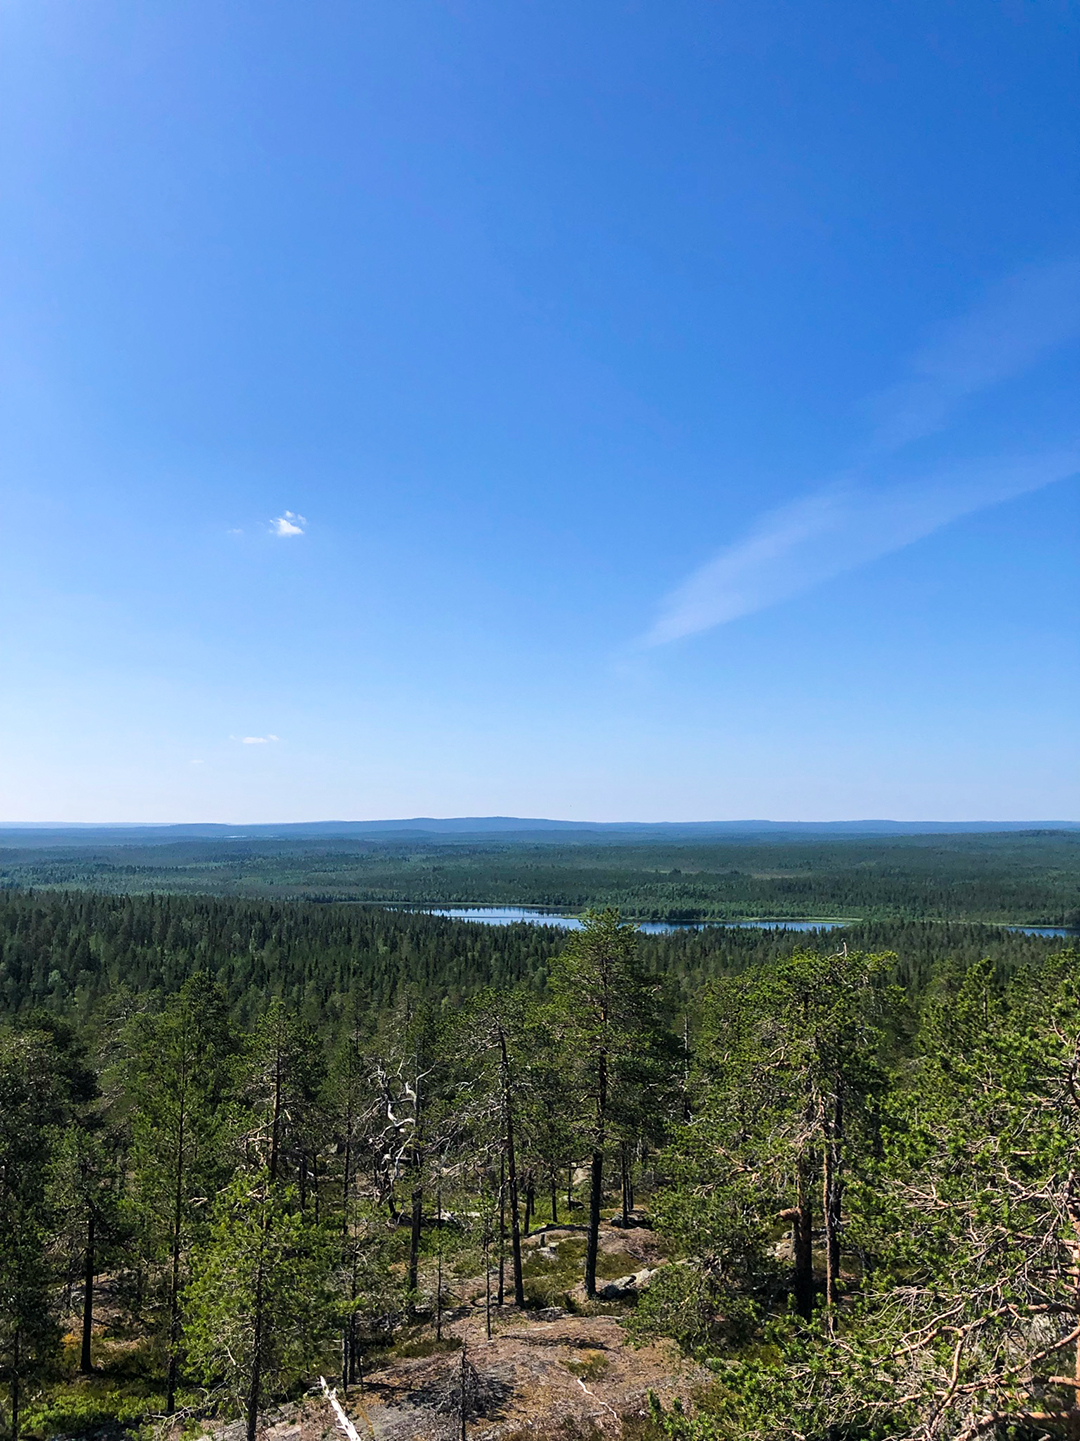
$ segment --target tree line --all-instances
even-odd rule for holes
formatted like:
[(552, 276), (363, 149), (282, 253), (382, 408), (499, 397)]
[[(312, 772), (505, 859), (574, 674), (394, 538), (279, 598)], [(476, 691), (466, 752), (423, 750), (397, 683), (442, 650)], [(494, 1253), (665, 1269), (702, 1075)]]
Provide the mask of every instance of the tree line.
[(526, 904), (564, 909), (612, 906), (639, 920), (838, 917), (934, 919), (1053, 925), (1080, 925), (1075, 883), (1080, 833), (1064, 832), (868, 837), (656, 842), (417, 841), (407, 842), (248, 839), (54, 848), (0, 848), (0, 885), (88, 888), (120, 893), (157, 892), (389, 904)]
[[(410, 996), (424, 996), (452, 1008), (483, 986), (544, 988), (549, 963), (567, 941), (565, 930), (525, 924), (496, 928), (413, 912), (352, 905), (209, 896), (109, 895), (94, 892), (0, 890), (0, 1014), (42, 1008), (87, 1027), (105, 1024), (126, 995), (171, 994), (196, 971), (204, 970), (223, 983), (234, 1019), (249, 1027), (274, 994), (313, 1025), (336, 1029), (349, 1009), (373, 1020)], [(960, 922), (891, 921), (863, 922), (842, 931), (852, 949), (896, 952), (894, 980), (906, 987), (920, 987), (944, 955), (971, 960), (989, 956), (1006, 969), (1033, 962), (1061, 944), (1050, 938)], [(710, 980), (788, 955), (800, 937), (791, 932), (709, 926), (638, 938), (645, 969), (664, 976), (688, 1001)], [(801, 937), (811, 949), (832, 944), (825, 933)]]

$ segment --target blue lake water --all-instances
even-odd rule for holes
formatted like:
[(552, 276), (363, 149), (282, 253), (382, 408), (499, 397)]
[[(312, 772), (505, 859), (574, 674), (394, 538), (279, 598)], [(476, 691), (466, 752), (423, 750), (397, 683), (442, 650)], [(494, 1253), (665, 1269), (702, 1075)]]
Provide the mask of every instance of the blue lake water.
[[(574, 930), (582, 929), (582, 922), (577, 916), (536, 907), (478, 907), (424, 908), (428, 914), (498, 926), (520, 923), (554, 926)], [(722, 922), (678, 922), (648, 921), (639, 923), (638, 929), (645, 934), (666, 934), (686, 930), (699, 930), (721, 926), (802, 932), (832, 929), (855, 923), (849, 920), (799, 920), (759, 919)], [(1050, 937), (1080, 936), (1080, 930), (1068, 928), (1007, 926), (1003, 928), (1017, 933)]]
[(1080, 937), (1080, 929), (1072, 928), (1048, 927), (1026, 927), (1010, 926), (1004, 928), (1017, 933), (1050, 937)]
[[(472, 921), (490, 925), (501, 926), (517, 923), (554, 926), (575, 930), (583, 928), (581, 920), (573, 915), (530, 907), (454, 907), (450, 908), (433, 908), (427, 913), (453, 919)], [(685, 930), (700, 930), (722, 924), (742, 928), (785, 929), (795, 931), (809, 931), (819, 929), (830, 929), (850, 923), (845, 921), (783, 920), (750, 920), (725, 922), (676, 922), (648, 921), (639, 923), (638, 929), (644, 934), (664, 934)]]

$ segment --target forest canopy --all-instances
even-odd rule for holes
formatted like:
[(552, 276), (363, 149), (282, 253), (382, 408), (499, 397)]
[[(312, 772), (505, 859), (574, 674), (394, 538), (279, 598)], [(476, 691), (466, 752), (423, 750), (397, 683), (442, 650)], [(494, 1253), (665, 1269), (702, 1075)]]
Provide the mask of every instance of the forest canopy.
[[(328, 1375), (353, 1407), (389, 1368), (426, 1355), (438, 1371), (432, 1425), (489, 1428), (502, 1383), (485, 1376), (475, 1342), (566, 1317), (611, 1317), (636, 1346), (677, 1346), (690, 1370), (666, 1399), (646, 1393), (609, 1425), (640, 1441), (766, 1441), (1071, 1436), (1080, 1418), (1080, 1210), (1072, 1171), (1080, 1133), (1080, 966), (1064, 939), (957, 920), (880, 919), (809, 933), (717, 927), (643, 936), (614, 909), (587, 912), (581, 931), (520, 924), (499, 928), (344, 902), (62, 890), (0, 892), (0, 1424), (11, 1438), (212, 1428), (235, 1416), (254, 1439), (270, 1407), (295, 1400)], [(587, 1396), (603, 1374), (602, 1360), (572, 1361)]]
[(235, 838), (116, 845), (12, 846), (0, 847), (0, 886), (86, 888), (121, 893), (204, 894), (408, 905), (530, 905), (572, 910), (616, 905), (625, 917), (635, 919), (931, 919), (1056, 926), (1080, 924), (1080, 831), (1058, 831), (831, 838), (778, 836), (660, 843), (468, 840), (380, 841)]

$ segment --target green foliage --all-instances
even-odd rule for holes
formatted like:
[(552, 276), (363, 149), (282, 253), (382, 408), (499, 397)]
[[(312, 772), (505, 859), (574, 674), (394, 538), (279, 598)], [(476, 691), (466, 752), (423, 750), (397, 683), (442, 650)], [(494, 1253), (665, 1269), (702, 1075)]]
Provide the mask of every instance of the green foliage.
[(564, 941), (561, 933), (522, 924), (507, 931), (462, 924), (426, 915), (356, 907), (175, 896), (121, 896), (69, 893), (27, 893), (0, 889), (0, 1011), (14, 1014), (46, 1007), (52, 1016), (71, 1015), (106, 1034), (121, 1020), (144, 1009), (146, 998), (174, 994), (193, 975), (204, 972), (224, 988), (232, 1018), (246, 1028), (255, 1022), (275, 995), (299, 1021), (340, 1023), (342, 1015), (363, 1016), (369, 1033), (389, 1011), (422, 995), (436, 995), (450, 1009), (484, 985), (542, 984), (546, 962)]
[[(541, 1256), (532, 1247), (527, 1251), (524, 1267), (526, 1306), (538, 1308), (553, 1306), (567, 1307), (568, 1295), (580, 1282), (586, 1254), (586, 1239), (572, 1235), (553, 1243), (554, 1257)], [(597, 1281), (615, 1280), (640, 1268), (640, 1262), (630, 1254), (605, 1251), (598, 1252), (596, 1270)]]
[[(503, 990), (521, 984), (542, 993), (548, 964), (567, 942), (565, 931), (525, 924), (500, 928), (451, 921), (423, 914), (339, 905), (155, 895), (112, 896), (73, 892), (30, 893), (0, 889), (0, 1011), (11, 1015), (46, 1012), (53, 1025), (70, 1016), (87, 1038), (109, 1046), (127, 1022), (175, 991), (192, 975), (203, 971), (224, 986), (232, 1019), (247, 1029), (277, 995), (299, 1019), (337, 1029), (346, 1017), (358, 1018), (367, 1038), (393, 1010), (428, 995), (451, 1015), (467, 997), (490, 985)], [(1061, 947), (1061, 941), (978, 925), (897, 920), (850, 926), (842, 932), (851, 949), (898, 954), (891, 979), (915, 992), (929, 982), (945, 956), (966, 964), (991, 956), (1003, 972), (1035, 962)], [(781, 931), (718, 928), (639, 937), (644, 968), (667, 979), (691, 1005), (707, 982), (785, 957), (797, 945), (833, 948), (835, 936), (796, 935)]]
[(565, 1363), (568, 1370), (579, 1379), (585, 1382), (593, 1382), (603, 1379), (610, 1368), (610, 1358), (602, 1351), (595, 1350), (584, 1352), (580, 1359), (575, 1359)]
[[(306, 899), (406, 905), (535, 905), (575, 911), (613, 907), (638, 920), (839, 917), (979, 920), (1052, 925), (1076, 924), (1080, 917), (1074, 883), (1080, 836), (1072, 832), (825, 838), (732, 838), (668, 843), (606, 840), (384, 841), (238, 839), (233, 840), (0, 850), (0, 884), (38, 887), (70, 886), (116, 893), (246, 896), (274, 901)], [(91, 982), (99, 960), (90, 947), (77, 966)]]
[(69, 1386), (56, 1389), (48, 1398), (39, 1398), (27, 1408), (24, 1419), (26, 1432), (51, 1436), (82, 1436), (97, 1431), (137, 1431), (147, 1419), (164, 1411), (164, 1395), (128, 1395), (110, 1389)]
[(331, 1283), (334, 1244), (324, 1230), (299, 1209), (297, 1194), (291, 1187), (267, 1185), (264, 1178), (242, 1173), (224, 1190), (215, 1203), (209, 1234), (195, 1251), (192, 1282), (185, 1299), (186, 1334), (190, 1372), (209, 1388), (222, 1388), (235, 1410), (260, 1404), (263, 1393), (280, 1394), (309, 1376), (336, 1324), (336, 1299)]
[(701, 1357), (715, 1352), (725, 1341), (725, 1324), (730, 1319), (721, 1311), (724, 1300), (740, 1302), (732, 1287), (723, 1292), (716, 1275), (698, 1266), (670, 1265), (663, 1268), (641, 1295), (635, 1310), (626, 1323), (630, 1335), (638, 1341), (647, 1341), (659, 1336), (670, 1336), (689, 1354)]
[(157, 1016), (138, 1015), (129, 1027), (127, 1071), (131, 1107), (131, 1211), (147, 1257), (166, 1264), (159, 1274), (163, 1293), (158, 1311), (158, 1329), (169, 1354), (166, 1409), (172, 1412), (180, 1369), (182, 1300), (188, 1280), (188, 1260), (192, 1243), (205, 1233), (209, 1209), (206, 1202), (231, 1174), (229, 1144), (235, 1129), (235, 1091), (238, 1038), (229, 1020), (224, 990), (200, 971), (188, 979)]
[(48, 1370), (59, 1334), (50, 1303), (50, 1277), (46, 1250), (53, 1228), (52, 1197), (47, 1186), (59, 1129), (73, 1103), (72, 1069), (50, 1031), (0, 1029), (0, 1381), (6, 1383), (8, 1396), (7, 1423), (13, 1438), (18, 1435), (27, 1384)]
[[(708, 1368), (712, 1383), (636, 1426), (639, 1438), (959, 1441), (1065, 1435), (1073, 1423), (1080, 1250), (1080, 966), (1058, 943), (956, 924), (874, 923), (825, 938), (721, 930), (646, 938), (608, 911), (573, 936), (519, 926), (502, 931), (356, 907), (242, 900), (11, 894), (0, 896), (0, 985), (14, 1020), (0, 1029), (0, 1375), (7, 1428), (17, 1390), (24, 1430), (130, 1426), (178, 1405), (246, 1411), (250, 1431), (260, 1405), (332, 1372), (351, 1385), (376, 1354), (434, 1354), (431, 1320), (513, 1260), (512, 1151), (522, 1230), (526, 1195), (572, 1216), (589, 1233), (523, 1246), (525, 1302), (571, 1308), (583, 1268), (601, 1282), (656, 1264), (653, 1236), (620, 1232), (625, 1252), (599, 1246), (599, 1216), (635, 1185), (669, 1255), (638, 1299), (609, 1305), (638, 1340), (670, 1336)], [(86, 1267), (102, 1293), (93, 1375), (70, 1381)]]
[(606, 1145), (612, 1130), (624, 1140), (635, 1138), (645, 1126), (645, 1117), (665, 1111), (674, 1070), (675, 1051), (663, 1021), (662, 986), (642, 966), (635, 927), (623, 923), (617, 910), (586, 913), (582, 930), (573, 933), (563, 953), (551, 965), (552, 1025), (561, 1047), (564, 1086), (579, 1126), (581, 1149), (589, 1152), (591, 1169), (589, 1223), (584, 1282), (590, 1300), (596, 1293), (598, 1238)]
[(401, 1359), (422, 1359), (433, 1355), (449, 1353), (460, 1349), (462, 1344), (461, 1339), (457, 1337), (446, 1337), (440, 1340), (433, 1337), (423, 1339), (403, 1341), (395, 1347), (394, 1354)]

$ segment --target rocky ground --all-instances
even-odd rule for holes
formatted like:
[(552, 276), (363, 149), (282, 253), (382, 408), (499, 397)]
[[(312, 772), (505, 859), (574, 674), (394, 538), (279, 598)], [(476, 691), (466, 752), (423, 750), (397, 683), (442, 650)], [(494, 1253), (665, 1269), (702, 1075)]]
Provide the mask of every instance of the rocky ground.
[[(500, 1320), (489, 1343), (481, 1316), (454, 1323), (446, 1332), (465, 1343), (467, 1432), (472, 1441), (506, 1441), (516, 1437), (587, 1436), (594, 1431), (614, 1437), (622, 1434), (624, 1419), (646, 1416), (648, 1392), (654, 1389), (666, 1402), (690, 1380), (674, 1349), (664, 1344), (632, 1349), (618, 1320), (609, 1316), (560, 1315), (537, 1319), (515, 1312)], [(345, 1406), (361, 1435), (384, 1441), (428, 1438), (433, 1441), (460, 1436), (461, 1349), (421, 1359), (400, 1361), (370, 1377), (364, 1397), (351, 1394)]]
[[(471, 1317), (444, 1327), (444, 1335), (462, 1341), (467, 1371), (465, 1433), (469, 1441), (543, 1441), (632, 1436), (647, 1415), (650, 1389), (667, 1403), (702, 1379), (697, 1369), (680, 1360), (673, 1347), (664, 1344), (632, 1349), (616, 1317), (566, 1315), (542, 1320), (511, 1311), (499, 1321), (489, 1342), (482, 1318)], [(367, 1377), (362, 1393), (354, 1386), (341, 1402), (361, 1441), (455, 1441), (462, 1436), (460, 1410), (462, 1347), (425, 1357), (397, 1360)], [(345, 1441), (327, 1400), (314, 1396), (267, 1419), (266, 1441)], [(239, 1441), (243, 1426), (237, 1422), (216, 1432), (216, 1441)]]
[[(668, 1405), (676, 1394), (686, 1398), (706, 1376), (666, 1342), (632, 1347), (620, 1320), (628, 1277), (650, 1272), (662, 1260), (656, 1238), (645, 1228), (623, 1231), (605, 1227), (602, 1237), (602, 1286), (612, 1287), (605, 1309), (616, 1314), (590, 1313), (579, 1287), (569, 1291), (570, 1308), (556, 1306), (521, 1311), (509, 1306), (493, 1312), (492, 1338), (487, 1338), (483, 1283), (462, 1286), (459, 1307), (443, 1320), (443, 1348), (425, 1356), (396, 1356), (382, 1362), (340, 1400), (361, 1441), (460, 1441), (462, 1381), (464, 1372), (466, 1439), (470, 1441), (566, 1441), (635, 1436), (644, 1426), (650, 1390)], [(266, 1418), (265, 1441), (346, 1441), (326, 1397), (315, 1396)], [(528, 1238), (526, 1271), (535, 1287), (549, 1270), (554, 1285), (561, 1272), (559, 1254), (568, 1240), (574, 1246), (577, 1228), (550, 1229)], [(242, 1428), (235, 1424), (213, 1432), (213, 1441), (242, 1441)]]

